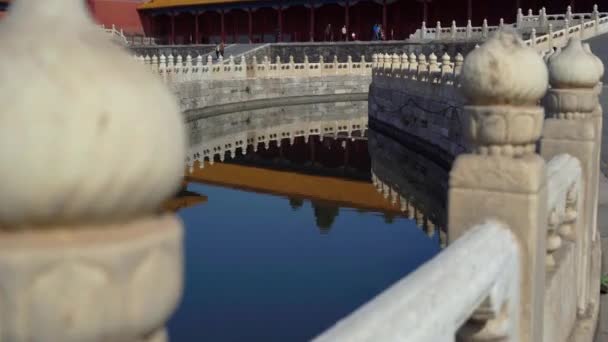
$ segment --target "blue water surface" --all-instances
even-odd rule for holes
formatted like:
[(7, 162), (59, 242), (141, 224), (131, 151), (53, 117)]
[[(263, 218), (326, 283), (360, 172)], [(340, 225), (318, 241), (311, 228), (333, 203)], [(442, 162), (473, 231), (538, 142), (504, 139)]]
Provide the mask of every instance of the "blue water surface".
[(180, 210), (179, 215), (186, 225), (185, 244), (185, 291), (180, 305), (168, 325), (171, 342), (194, 341), (306, 341), (317, 335), (432, 257), (440, 251), (438, 237), (430, 238), (409, 219), (398, 217), (389, 222), (381, 213), (362, 212), (348, 208), (336, 208), (336, 216), (330, 227), (319, 229), (311, 201), (306, 201), (295, 209), (287, 198), (200, 184), (190, 183), (187, 189), (208, 196), (208, 203)]

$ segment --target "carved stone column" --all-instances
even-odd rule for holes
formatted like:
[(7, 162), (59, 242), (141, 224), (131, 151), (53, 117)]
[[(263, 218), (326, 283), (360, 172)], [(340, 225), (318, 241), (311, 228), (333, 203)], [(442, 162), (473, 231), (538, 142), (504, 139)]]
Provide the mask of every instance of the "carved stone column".
[(590, 279), (592, 271), (591, 248), (597, 234), (596, 224), (602, 123), (601, 108), (598, 97), (601, 88), (599, 84), (603, 71), (603, 64), (591, 53), (586, 51), (578, 38), (571, 38), (567, 46), (549, 58), (549, 67), (551, 88), (543, 101), (546, 109), (547, 117), (545, 121), (541, 150), (542, 157), (548, 160), (559, 154), (566, 153), (575, 157), (580, 161), (583, 174), (583, 184), (582, 212), (573, 236), (577, 242), (578, 298), (578, 311), (580, 316), (586, 312), (593, 296), (596, 305), (599, 292), (590, 290), (590, 280), (599, 283), (598, 279)]
[(542, 341), (542, 328), (545, 268), (545, 247), (547, 220), (547, 203), (545, 162), (535, 151), (535, 145), (541, 135), (544, 112), (536, 103), (546, 92), (548, 81), (547, 70), (542, 59), (533, 49), (527, 47), (514, 32), (500, 31), (480, 47), (472, 51), (465, 60), (460, 78), (463, 92), (467, 100), (465, 108), (466, 122), (465, 132), (470, 142), (473, 153), (460, 155), (456, 160), (451, 171), (448, 205), (448, 239), (453, 241), (464, 234), (467, 229), (489, 218), (494, 218), (507, 224), (519, 241), (522, 261), (521, 270), (520, 302), (515, 304), (516, 317), (509, 317), (520, 323), (513, 327), (505, 327), (505, 316), (488, 317), (481, 312), (476, 313), (469, 324), (460, 332), (463, 340), (482, 341), (494, 341), (501, 336), (507, 336), (507, 329), (516, 329), (517, 340), (524, 342)]
[(186, 140), (181, 115), (174, 99), (157, 75), (132, 59), (93, 23), (82, 0), (20, 0), (12, 4), (7, 18), (0, 23), (0, 76), (2, 109), (0, 113), (0, 176), (3, 181), (0, 211), (0, 341), (166, 341), (165, 323), (177, 305), (182, 289), (182, 229), (180, 221), (172, 215), (158, 215), (160, 204), (178, 189), (183, 173)]

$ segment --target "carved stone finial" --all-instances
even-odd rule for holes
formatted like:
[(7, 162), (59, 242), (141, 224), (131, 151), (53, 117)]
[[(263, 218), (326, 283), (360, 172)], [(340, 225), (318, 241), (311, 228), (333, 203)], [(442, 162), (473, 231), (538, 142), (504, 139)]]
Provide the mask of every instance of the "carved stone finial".
[(507, 104), (533, 105), (546, 93), (548, 78), (547, 69), (541, 57), (532, 49), (526, 46), (514, 31), (504, 30), (498, 32), (481, 47), (470, 52), (464, 63), (461, 78), (462, 89), (471, 104), (490, 104), (494, 105)]
[[(11, 4), (9, 17), (1, 22), (0, 39), (0, 76), (2, 109), (0, 131), (0, 175), (5, 182), (0, 197), (3, 204), (0, 208), (0, 285), (3, 297), (17, 300), (2, 300), (2, 313), (0, 321), (2, 340), (45, 341), (165, 341), (166, 333), (162, 327), (178, 303), (182, 286), (182, 232), (179, 220), (171, 215), (159, 214), (160, 204), (173, 195), (183, 179), (186, 139), (183, 118), (174, 97), (158, 77), (145, 66), (133, 61), (124, 50), (107, 38), (91, 19), (85, 1), (47, 0), (42, 4), (36, 1), (17, 1)], [(125, 128), (136, 122), (138, 127), (125, 136)]]
[(593, 53), (591, 50), (590, 45), (587, 43), (583, 43), (583, 47), (585, 51), (593, 56), (597, 63), (598, 71), (600, 78), (601, 79), (604, 75), (605, 70), (604, 65), (601, 59), (594, 54)]
[(445, 65), (449, 65), (450, 63), (451, 58), (450, 57), (447, 53), (446, 51), (442, 56), (442, 64)]
[(465, 60), (460, 77), (463, 92), (468, 102), (465, 109), (468, 119), (468, 128), (465, 132), (473, 150), (480, 154), (501, 155), (511, 157), (534, 153), (536, 143), (540, 137), (543, 125), (544, 110), (536, 104), (548, 89), (548, 74), (544, 61), (534, 49), (527, 47), (514, 31), (497, 31), (494, 36), (478, 49), (471, 51)]
[(598, 67), (596, 58), (591, 54), (585, 51), (581, 42), (578, 38), (571, 38), (565, 48), (558, 54), (549, 60), (549, 74), (551, 86), (558, 89), (571, 88), (594, 88), (600, 80), (601, 76)]
[[(89, 20), (84, 8), (74, 9), (76, 1), (54, 1), (48, 6), (63, 7), (75, 11), (63, 25), (62, 37), (46, 32), (40, 25), (30, 27), (26, 33), (16, 20), (4, 21), (0, 34), (4, 51), (11, 51), (11, 56), (20, 59), (20, 63), (9, 62), (9, 54), (2, 54), (0, 58), (5, 66), (0, 74), (3, 90), (0, 95), (3, 104), (3, 123), (0, 128), (2, 140), (7, 143), (0, 145), (0, 162), (7, 167), (0, 168), (0, 174), (7, 183), (0, 197), (5, 205), (0, 208), (0, 225), (13, 227), (30, 224), (90, 223), (119, 220), (126, 217), (152, 212), (176, 189), (183, 174), (183, 158), (186, 142), (180, 111), (172, 95), (166, 91), (164, 84), (145, 67), (134, 62), (117, 46), (106, 38)], [(23, 46), (18, 37), (22, 32), (39, 40), (43, 53), (35, 58)], [(120, 143), (123, 127), (134, 121), (140, 121), (138, 133), (129, 137), (131, 143), (125, 146)], [(37, 5), (27, 1), (12, 6), (14, 18), (19, 18), (25, 9)], [(60, 72), (52, 66), (55, 57), (68, 62), (69, 66)], [(96, 63), (96, 81), (92, 83), (83, 75), (90, 74), (92, 60)], [(133, 97), (150, 97), (155, 100), (133, 106)], [(36, 10), (36, 16), (50, 16), (59, 24), (58, 14)], [(38, 65), (37, 73), (32, 75), (29, 65)], [(15, 98), (35, 98), (36, 101), (15, 101)], [(149, 196), (133, 196), (133, 193), (146, 193), (152, 190)], [(80, 89), (81, 96), (73, 96), (73, 89)], [(125, 167), (124, 162), (132, 157), (131, 166)], [(9, 147), (19, 145), (19, 154)], [(72, 51), (61, 47), (77, 45)], [(40, 168), (40, 165), (53, 165), (51, 169)], [(91, 42), (83, 42), (81, 36), (87, 36)], [(45, 146), (45, 153), (35, 146)], [(23, 134), (27, 130), (33, 134)]]

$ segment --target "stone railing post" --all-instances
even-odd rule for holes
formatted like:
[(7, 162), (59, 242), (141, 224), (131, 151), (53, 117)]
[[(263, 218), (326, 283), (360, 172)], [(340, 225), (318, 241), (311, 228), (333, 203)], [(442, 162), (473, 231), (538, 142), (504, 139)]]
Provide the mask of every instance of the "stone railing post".
[(487, 38), (488, 36), (488, 23), (487, 19), (484, 19), (482, 25), (482, 36), (483, 38)]
[(174, 69), (175, 81), (179, 82), (179, 81), (183, 80), (183, 60), (181, 55), (177, 55), (176, 62), (174, 66)]
[(164, 54), (161, 54), (159, 64), (159, 72), (161, 75), (164, 82), (168, 81), (167, 80), (167, 67), (166, 58)]
[(409, 56), (409, 74), (411, 79), (418, 79), (417, 75), (418, 65), (416, 55), (415, 56), (414, 52), (411, 52)]
[(450, 56), (446, 53), (444, 53), (442, 57), (441, 72), (441, 78), (443, 83), (450, 83), (453, 76), (453, 73)]
[(596, 3), (593, 7), (592, 16), (592, 20), (594, 20), (595, 35), (599, 33), (600, 15), (597, 4)]
[(546, 9), (543, 6), (539, 12), (539, 23), (540, 27), (545, 27), (547, 23)]
[[(165, 323), (178, 304), (182, 289), (182, 225), (176, 215), (160, 213), (161, 204), (178, 190), (184, 171), (186, 139), (182, 116), (176, 101), (161, 80), (146, 67), (134, 61), (98, 28), (89, 16), (85, 1), (49, 0), (45, 1), (23, 0), (12, 3), (8, 15), (11, 20), (2, 21), (0, 62), (11, 67), (0, 73), (2, 110), (0, 132), (0, 174), (5, 183), (1, 192), (0, 227), (0, 341), (166, 341)], [(125, 141), (124, 130), (135, 122), (137, 126)], [(38, 45), (33, 50), (22, 43), (25, 38)], [(161, 55), (161, 68), (165, 68), (165, 57)]]
[(393, 53), (393, 55), (391, 57), (391, 76), (393, 77), (397, 77), (398, 75), (398, 71), (400, 71), (401, 67), (401, 59), (399, 55), (395, 53)]
[(569, 21), (570, 22), (571, 22), (573, 18), (572, 14), (572, 10), (571, 6), (567, 6), (567, 10), (565, 15), (565, 19)]
[(408, 78), (409, 64), (409, 62), (407, 54), (405, 52), (400, 56), (401, 61), (400, 65), (401, 69), (399, 71), (400, 77), (403, 78)]
[[(586, 51), (578, 38), (571, 38), (566, 47), (560, 51), (556, 51), (549, 59), (549, 72), (551, 86), (544, 101), (547, 116), (544, 125), (541, 153), (546, 160), (563, 153), (568, 153), (580, 161), (584, 186), (583, 193), (582, 213), (580, 221), (580, 231), (575, 232), (581, 247), (577, 262), (578, 278), (578, 312), (583, 315), (592, 303), (597, 305), (599, 291), (594, 291), (589, 287), (597, 285), (588, 281), (593, 279), (591, 253), (592, 245), (597, 236), (596, 224), (600, 157), (602, 122), (602, 112), (598, 97), (600, 87), (599, 82), (603, 73), (603, 66), (600, 60), (591, 53)], [(599, 284), (599, 280), (593, 280)]]
[(423, 21), (421, 27), (420, 35), (420, 39), (426, 39), (426, 33), (427, 29), (426, 27), (426, 23), (427, 22)]
[[(534, 49), (528, 48), (513, 31), (500, 31), (480, 47), (470, 52), (465, 60), (460, 78), (463, 93), (467, 102), (465, 106), (465, 130), (472, 153), (459, 155), (451, 170), (448, 203), (449, 241), (454, 241), (464, 234), (466, 230), (488, 218), (494, 218), (506, 224), (516, 237), (520, 245), (521, 259), (520, 302), (516, 304), (519, 315), (515, 341), (532, 342), (543, 341), (543, 318), (547, 216), (546, 162), (535, 152), (535, 146), (541, 135), (544, 111), (537, 103), (547, 90), (548, 79), (547, 70), (542, 59)], [(495, 341), (506, 335), (505, 328), (500, 322), (500, 317), (493, 319), (481, 318), (474, 314), (473, 319), (466, 324), (461, 333), (465, 340), (476, 341)]]
[(464, 62), (464, 58), (461, 53), (457, 53), (454, 64), (454, 79), (456, 83), (458, 77), (460, 76), (462, 68)]
[(454, 21), (453, 19), (450, 31), (451, 35), (451, 39), (453, 40), (457, 38), (457, 27), (455, 19)]
[(429, 81), (432, 83), (440, 82), (441, 69), (438, 63), (438, 59), (436, 55), (432, 52), (429, 56), (428, 77)]
[(186, 58), (186, 62), (184, 70), (186, 80), (191, 80), (192, 78), (193, 66), (192, 62), (192, 58), (190, 54), (188, 54)]
[(420, 53), (418, 57), (418, 62), (417, 79), (423, 81), (429, 80), (428, 79), (428, 69), (427, 65), (426, 56), (422, 53)]
[(522, 8), (518, 8), (517, 10), (516, 21), (516, 25), (518, 29), (520, 29), (522, 25), (523, 21), (523, 17), (524, 17), (523, 13)]
[(442, 29), (440, 21), (437, 21), (436, 26), (435, 39), (439, 40), (441, 37), (441, 31)]
[(537, 38), (536, 33), (536, 29), (534, 28), (532, 28), (530, 38), (531, 46), (533, 47), (537, 45), (536, 38)]
[(465, 37), (467, 40), (472, 38), (472, 24), (471, 20), (469, 20), (467, 21), (466, 32), (466, 37)]
[(155, 55), (153, 55), (152, 58), (152, 70), (154, 73), (158, 73), (159, 65), (159, 61), (157, 56)]
[(554, 46), (553, 37), (553, 26), (550, 22), (550, 24), (548, 24), (548, 39), (549, 47), (551, 50)]

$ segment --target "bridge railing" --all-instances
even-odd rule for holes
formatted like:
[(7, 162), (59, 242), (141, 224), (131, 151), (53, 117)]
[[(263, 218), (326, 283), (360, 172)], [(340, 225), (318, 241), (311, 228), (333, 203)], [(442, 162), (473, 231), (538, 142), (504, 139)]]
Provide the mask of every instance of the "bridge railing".
[(122, 29), (122, 27), (119, 31), (113, 23), (110, 28), (106, 28), (105, 25), (100, 25), (101, 29), (106, 33), (111, 36), (112, 40), (116, 41), (119, 43), (124, 45), (128, 45), (129, 43)]
[[(575, 331), (579, 340), (592, 341), (594, 333), (585, 333), (582, 326), (597, 324), (600, 268), (600, 244), (596, 225), (602, 117), (598, 98), (603, 65), (578, 38), (572, 38), (566, 47), (548, 58), (548, 68), (537, 52), (512, 33), (501, 31), (479, 48), (472, 51), (458, 69), (448, 56), (443, 58), (443, 74), (435, 56), (423, 56), (374, 55), (372, 88), (379, 83), (379, 89), (406, 87), (405, 92), (416, 92), (421, 88), (410, 80), (429, 84), (427, 96), (440, 97), (439, 102), (451, 99), (453, 92), (443, 90), (459, 88), (469, 152), (458, 155), (451, 171), (448, 199), (448, 253), (463, 240), (470, 241), (480, 228), (471, 228), (489, 219), (495, 219), (515, 237), (519, 262), (517, 290), (507, 299), (496, 300), (488, 299), (487, 287), (475, 288), (465, 285), (449, 288), (467, 298), (477, 292), (480, 301), (455, 303), (434, 292), (429, 284), (438, 284), (429, 274), (448, 272), (450, 278), (466, 274), (476, 282), (477, 277), (467, 274), (468, 266), (484, 249), (470, 248), (471, 255), (461, 255), (448, 270), (433, 261), (421, 268), (422, 277), (416, 273), (404, 279), (320, 336), (319, 341), (357, 340), (362, 341), (392, 340), (425, 341), (452, 340), (455, 333), (466, 340), (543, 341), (565, 341)], [(442, 307), (422, 314), (426, 322), (416, 320), (422, 306), (409, 295), (414, 293), (422, 303), (427, 295), (439, 299)], [(484, 300), (502, 309), (498, 311), (476, 306)], [(496, 284), (501, 282), (500, 277), (488, 270), (486, 276)], [(492, 257), (501, 259), (509, 253), (497, 249)], [(436, 258), (443, 265), (449, 262), (440, 256)], [(513, 275), (514, 269), (505, 269), (504, 273)], [(374, 183), (385, 184), (381, 178)]]
[(348, 56), (346, 62), (338, 62), (336, 55), (332, 62), (325, 62), (322, 55), (318, 62), (310, 62), (306, 55), (302, 63), (296, 63), (292, 57), (285, 63), (277, 56), (273, 64), (267, 56), (260, 61), (254, 56), (251, 63), (247, 63), (243, 55), (238, 64), (231, 55), (226, 64), (220, 56), (220, 63), (213, 63), (212, 57), (209, 55), (205, 64), (201, 55), (194, 59), (189, 55), (184, 58), (180, 55), (176, 57), (163, 55), (159, 57), (155, 56), (133, 56), (136, 60), (145, 65), (153, 72), (159, 74), (166, 82), (177, 83), (185, 81), (198, 80), (261, 78), (300, 77), (314, 77), (344, 75), (371, 75), (372, 61), (366, 61), (365, 56), (361, 56), (359, 62), (353, 62), (352, 57)]
[[(474, 227), (437, 256), (338, 323), (313, 341), (319, 342), (342, 341), (401, 341), (416, 342), (439, 341), (453, 341), (456, 333), (463, 324), (472, 317), (475, 319), (499, 321), (507, 333), (505, 337), (515, 342), (519, 316), (517, 315), (520, 265), (520, 255), (516, 239), (505, 226), (497, 222), (489, 222)], [(459, 295), (453, 295), (456, 288)]]
[(565, 46), (570, 38), (575, 37), (584, 40), (608, 32), (608, 13), (601, 13), (597, 12), (593, 16), (591, 20), (583, 21), (576, 25), (570, 25), (570, 21), (566, 20), (563, 28), (554, 32), (552, 24), (548, 26), (548, 32), (538, 37), (534, 29), (529, 39), (525, 41), (526, 44), (533, 47), (538, 50), (545, 53), (552, 52), (556, 48), (561, 48)]
[(596, 22), (596, 26), (605, 22), (600, 19), (608, 18), (608, 12), (599, 12), (597, 5), (594, 5), (592, 12), (586, 13), (572, 13), (570, 5), (567, 9), (565, 14), (547, 14), (545, 8), (540, 9), (538, 15), (534, 15), (530, 8), (527, 15), (523, 15), (522, 8), (518, 9), (516, 23), (509, 24), (505, 24), (503, 19), (500, 19), (499, 25), (489, 26), (487, 19), (484, 19), (482, 26), (472, 26), (469, 19), (466, 26), (457, 26), (454, 20), (450, 27), (442, 27), (441, 22), (437, 22), (435, 28), (428, 28), (424, 21), (421, 28), (417, 29), (415, 33), (410, 35), (409, 40), (415, 42), (422, 42), (436, 40), (446, 41), (455, 40), (485, 40), (493, 33), (503, 28), (513, 28), (518, 30), (522, 34), (527, 34), (534, 35), (543, 33), (542, 35), (549, 34), (549, 31), (565, 29), (588, 22)]

